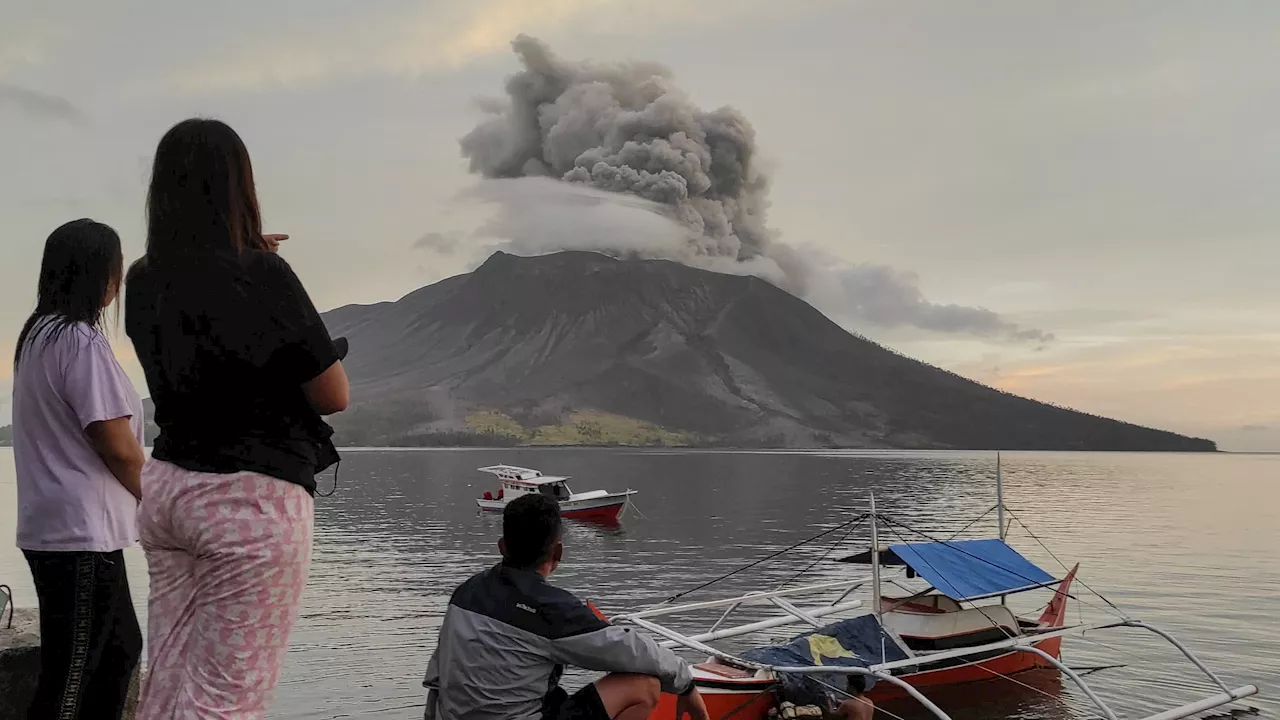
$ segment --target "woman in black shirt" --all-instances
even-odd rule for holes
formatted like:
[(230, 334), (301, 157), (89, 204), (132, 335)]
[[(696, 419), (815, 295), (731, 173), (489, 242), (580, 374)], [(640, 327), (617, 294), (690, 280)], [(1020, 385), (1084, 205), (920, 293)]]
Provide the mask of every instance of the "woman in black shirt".
[(296, 618), (310, 560), (315, 474), (337, 461), (329, 427), (320, 417), (346, 409), (348, 385), (340, 354), (298, 278), (274, 250), (285, 236), (263, 236), (250, 159), (243, 143), (230, 127), (215, 120), (193, 119), (178, 124), (163, 137), (156, 152), (147, 205), (147, 254), (129, 269), (126, 294), (126, 329), (145, 372), (160, 432), (144, 473), (140, 528), (150, 570), (148, 673), (139, 708), (139, 718), (212, 717), (260, 718), (265, 714), (284, 659), (289, 631)]

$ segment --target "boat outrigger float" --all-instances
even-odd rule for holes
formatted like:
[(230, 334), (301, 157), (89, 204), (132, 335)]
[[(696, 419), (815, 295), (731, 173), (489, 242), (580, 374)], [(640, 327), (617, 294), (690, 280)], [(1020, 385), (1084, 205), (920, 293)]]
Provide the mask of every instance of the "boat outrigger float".
[[(921, 688), (1005, 677), (1034, 668), (1056, 669), (1073, 681), (1106, 720), (1119, 718), (1077, 672), (1060, 660), (1063, 639), (1120, 628), (1142, 629), (1165, 639), (1206, 676), (1216, 692), (1178, 707), (1150, 710), (1145, 720), (1178, 720), (1255, 695), (1255, 685), (1230, 687), (1188, 648), (1164, 631), (1129, 617), (1099, 595), (1117, 617), (1110, 621), (1067, 625), (1067, 607), (1078, 566), (1059, 579), (1041, 569), (1004, 542), (1004, 499), (997, 503), (1000, 537), (989, 539), (900, 543), (881, 547), (880, 528), (911, 530), (893, 518), (877, 513), (873, 493), (869, 511), (822, 535), (870, 521), (870, 550), (841, 560), (871, 565), (869, 576), (670, 606), (682, 593), (652, 608), (615, 617), (612, 622), (632, 625), (656, 635), (666, 647), (702, 653), (708, 660), (694, 666), (694, 677), (713, 720), (764, 720), (780, 700), (822, 706), (858, 693), (872, 701), (909, 696), (941, 720), (951, 718), (922, 692)], [(711, 642), (759, 634), (789, 625), (809, 626), (807, 631), (785, 642), (734, 653), (711, 646)], [(1041, 589), (1054, 592), (1044, 612), (1036, 618), (1018, 617), (1006, 606), (1005, 597)], [(663, 624), (668, 616), (721, 612), (719, 619), (700, 633), (679, 632)], [(731, 627), (724, 625), (734, 612), (751, 605), (773, 605), (778, 615)], [(849, 596), (868, 585), (876, 602), (870, 613), (848, 617), (865, 604)], [(673, 720), (676, 698), (665, 694), (650, 720)], [(890, 598), (880, 592), (887, 583), (907, 594)], [(920, 590), (908, 582), (920, 577), (929, 587)], [(1000, 600), (978, 605), (977, 600)]]

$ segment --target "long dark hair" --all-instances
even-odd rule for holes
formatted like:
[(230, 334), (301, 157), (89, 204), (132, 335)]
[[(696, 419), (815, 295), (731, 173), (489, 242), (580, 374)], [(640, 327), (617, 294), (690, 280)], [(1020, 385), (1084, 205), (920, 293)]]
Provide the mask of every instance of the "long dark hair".
[(149, 260), (162, 261), (174, 258), (207, 256), (211, 253), (237, 255), (249, 248), (262, 247), (261, 219), (249, 154), (241, 138), (226, 123), (210, 119), (194, 118), (178, 123), (162, 137), (156, 150), (147, 200), (147, 229), (146, 254)]
[(38, 283), (36, 308), (24, 325), (19, 335), (14, 357), (14, 367), (16, 371), (36, 329), (48, 326), (42, 342), (50, 342), (72, 325), (82, 323), (101, 329), (108, 296), (114, 293), (117, 307), (123, 272), (123, 260), (120, 237), (110, 226), (87, 219), (79, 219), (60, 226), (46, 240)]

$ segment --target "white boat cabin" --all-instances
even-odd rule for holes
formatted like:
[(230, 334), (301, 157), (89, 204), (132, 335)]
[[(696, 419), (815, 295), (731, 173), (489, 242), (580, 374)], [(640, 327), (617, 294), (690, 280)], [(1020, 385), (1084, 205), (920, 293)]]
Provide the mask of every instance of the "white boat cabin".
[(540, 493), (559, 501), (567, 501), (574, 497), (567, 484), (569, 477), (557, 476), (544, 476), (540, 471), (508, 465), (496, 465), (487, 467), (479, 468), (479, 472), (484, 472), (497, 476), (500, 482), (498, 494), (494, 498), (490, 492), (485, 493), (486, 499), (509, 501), (526, 494)]

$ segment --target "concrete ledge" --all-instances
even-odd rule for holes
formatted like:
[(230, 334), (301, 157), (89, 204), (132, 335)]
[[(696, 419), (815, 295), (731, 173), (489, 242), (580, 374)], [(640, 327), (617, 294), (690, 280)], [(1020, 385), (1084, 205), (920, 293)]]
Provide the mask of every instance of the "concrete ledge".
[[(40, 644), (38, 610), (29, 608), (21, 608), (14, 611), (12, 629), (6, 629), (7, 609), (0, 621), (0, 718), (23, 718), (34, 692), (40, 669)], [(139, 672), (135, 671), (124, 716), (125, 720), (132, 720), (136, 707), (139, 684)]]

